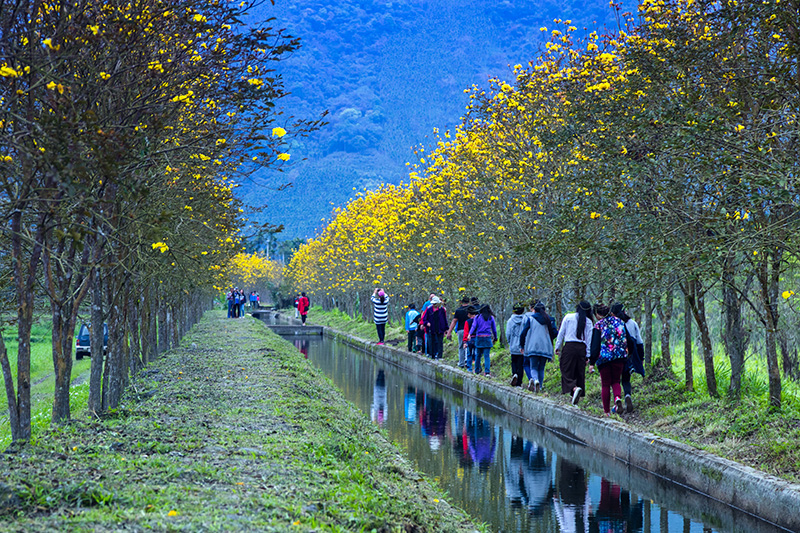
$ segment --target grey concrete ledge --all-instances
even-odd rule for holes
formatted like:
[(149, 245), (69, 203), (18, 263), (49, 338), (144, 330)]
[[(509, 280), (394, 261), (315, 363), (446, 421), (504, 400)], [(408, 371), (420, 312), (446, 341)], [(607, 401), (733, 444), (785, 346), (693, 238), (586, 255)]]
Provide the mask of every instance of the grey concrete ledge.
[[(651, 433), (635, 431), (625, 424), (615, 420), (602, 419), (588, 414), (576, 407), (561, 404), (435, 361), (386, 345), (379, 346), (366, 340), (326, 327), (323, 335), (336, 339), (419, 376), (434, 381), (500, 409), (531, 423), (540, 425), (557, 434), (561, 438), (571, 440), (619, 460), (630, 467), (698, 492), (716, 501), (757, 517), (792, 532), (800, 532), (800, 486), (740, 464), (684, 444)], [(753, 531), (742, 523), (735, 530)]]

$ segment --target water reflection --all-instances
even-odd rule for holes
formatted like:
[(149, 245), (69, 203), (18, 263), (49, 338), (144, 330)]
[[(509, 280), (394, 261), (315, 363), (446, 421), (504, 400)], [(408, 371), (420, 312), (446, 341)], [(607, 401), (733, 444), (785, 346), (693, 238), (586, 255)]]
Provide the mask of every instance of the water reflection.
[(451, 500), (478, 520), (488, 523), (493, 531), (612, 533), (623, 532), (774, 532), (782, 530), (635, 469), (589, 448), (576, 446), (543, 429), (489, 407), (400, 369), (386, 365), (342, 344), (314, 337), (298, 348), (328, 375), (350, 400), (366, 412), (375, 423), (384, 428), (391, 440), (400, 444), (419, 469), (425, 472), (448, 492)]

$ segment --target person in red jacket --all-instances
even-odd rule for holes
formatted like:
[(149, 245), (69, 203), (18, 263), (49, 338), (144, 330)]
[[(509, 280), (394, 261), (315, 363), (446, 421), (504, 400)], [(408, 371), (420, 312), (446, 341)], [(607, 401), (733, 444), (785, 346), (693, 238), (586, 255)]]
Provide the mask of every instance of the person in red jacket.
[(301, 292), (301, 296), (298, 300), (297, 305), (297, 309), (299, 314), (302, 321), (302, 325), (305, 326), (308, 310), (310, 306), (310, 302), (305, 292)]

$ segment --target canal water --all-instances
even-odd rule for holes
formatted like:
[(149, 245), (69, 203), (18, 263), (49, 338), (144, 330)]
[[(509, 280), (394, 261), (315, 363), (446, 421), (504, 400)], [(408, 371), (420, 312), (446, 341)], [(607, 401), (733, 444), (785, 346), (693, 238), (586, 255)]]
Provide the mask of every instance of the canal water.
[[(564, 440), (546, 429), (385, 362), (338, 341), (317, 336), (285, 337), (332, 379), (344, 395), (386, 432), (390, 440), (399, 444), (420, 471), (424, 472), (448, 493), (449, 500), (497, 532), (599, 532), (693, 533), (710, 532), (783, 532), (787, 531), (619, 461), (586, 447)], [(799, 510), (787, 509), (790, 514)]]

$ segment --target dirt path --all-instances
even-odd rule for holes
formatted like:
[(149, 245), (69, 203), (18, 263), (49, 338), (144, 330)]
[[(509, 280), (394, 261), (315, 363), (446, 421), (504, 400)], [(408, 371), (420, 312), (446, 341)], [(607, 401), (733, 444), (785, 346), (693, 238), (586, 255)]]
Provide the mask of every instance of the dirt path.
[(354, 406), (344, 400), (328, 379), (318, 373), (290, 344), (272, 335), (256, 320), (226, 320), (221, 312), (212, 312), (184, 341), (185, 348), (175, 350), (145, 370), (116, 416), (101, 423), (84, 421), (40, 436), (36, 444), (0, 458), (0, 517), (4, 530), (20, 531), (85, 530), (108, 531), (179, 530), (198, 531), (475, 531), (465, 515), (446, 504), (440, 493), (415, 471)]

